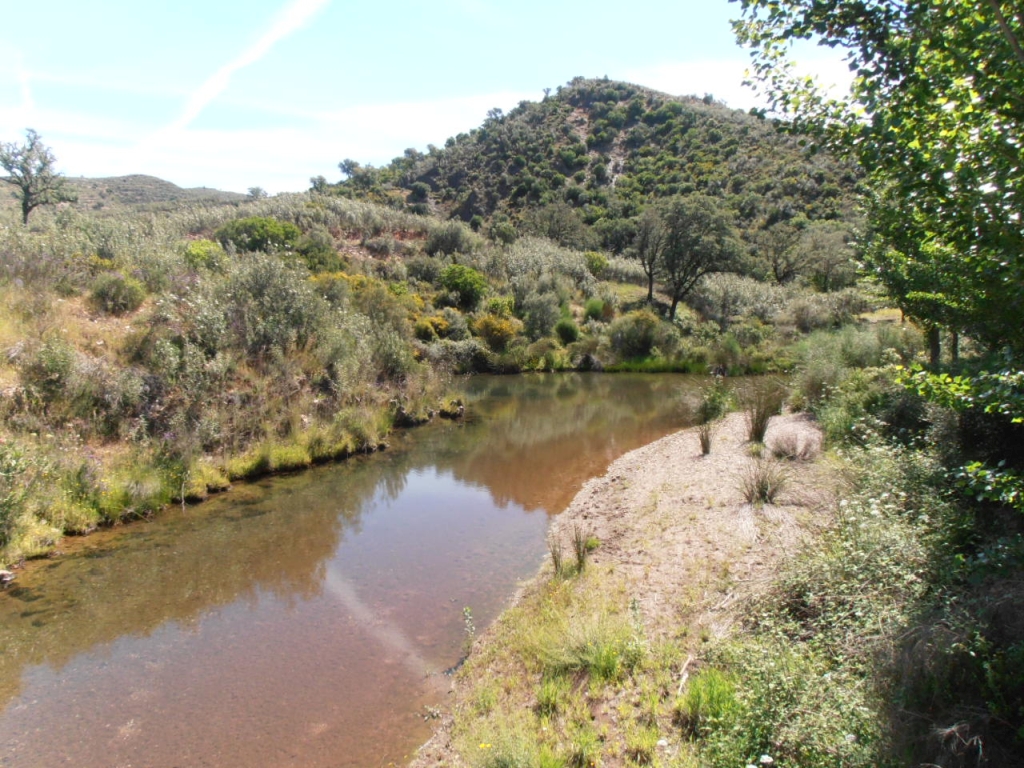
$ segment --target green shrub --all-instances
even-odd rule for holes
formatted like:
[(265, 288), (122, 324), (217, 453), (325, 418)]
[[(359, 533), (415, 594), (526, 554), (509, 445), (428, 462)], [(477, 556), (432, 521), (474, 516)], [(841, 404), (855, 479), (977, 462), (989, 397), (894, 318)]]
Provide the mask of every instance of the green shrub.
[(609, 264), (608, 259), (604, 254), (594, 251), (589, 251), (584, 254), (587, 268), (595, 278), (600, 279), (603, 275)]
[(93, 285), (90, 296), (93, 305), (98, 309), (108, 314), (115, 315), (122, 315), (135, 310), (141, 305), (146, 295), (146, 291), (141, 282), (131, 277), (126, 277), (116, 273), (106, 273), (98, 277)]
[(259, 251), (268, 252), (293, 250), (302, 233), (294, 224), (269, 217), (260, 217), (256, 216), (229, 221), (216, 231), (215, 236), (225, 248), (230, 244), (239, 252), (252, 252)]
[(701, 401), (698, 406), (697, 413), (699, 423), (706, 424), (722, 417), (731, 409), (733, 402), (733, 393), (724, 378), (716, 377), (712, 383), (701, 390)]
[(224, 265), (226, 255), (220, 243), (205, 239), (189, 241), (184, 250), (184, 258), (189, 267), (196, 270), (203, 269), (220, 270)]
[(558, 297), (550, 293), (531, 293), (524, 300), (521, 307), (526, 335), (531, 339), (535, 340), (549, 335), (560, 316)]
[(14, 531), (24, 510), (24, 506), (31, 490), (30, 462), (24, 451), (13, 445), (0, 441), (0, 548), (6, 547), (10, 542)]
[(577, 341), (580, 337), (580, 330), (577, 324), (571, 317), (562, 317), (555, 325), (554, 330), (562, 344), (566, 346)]
[(643, 358), (649, 356), (655, 345), (655, 335), (660, 323), (659, 318), (652, 312), (648, 310), (639, 310), (627, 314), (613, 322), (609, 330), (609, 337), (612, 348), (622, 359)]
[(285, 352), (305, 345), (322, 326), (327, 314), (324, 301), (314, 293), (308, 281), (276, 257), (254, 254), (231, 275), (224, 287), (220, 298), (224, 316), (239, 348), (253, 355), (263, 355), (274, 352)]
[(606, 310), (606, 302), (599, 298), (595, 297), (587, 300), (584, 306), (584, 316), (586, 320), (606, 321), (608, 318)]
[(478, 305), (488, 288), (488, 283), (485, 276), (473, 268), (457, 264), (451, 264), (442, 271), (439, 278), (442, 287), (456, 295), (458, 307), (468, 310), (472, 310)]
[(717, 665), (736, 672), (735, 682), (720, 679), (705, 701), (697, 704), (696, 710), (717, 713), (701, 722), (702, 763), (713, 768), (731, 768), (752, 763), (769, 764), (758, 757), (767, 754), (772, 764), (813, 768), (872, 768), (885, 763), (880, 758), (879, 702), (872, 697), (873, 692), (855, 675), (833, 668), (825, 656), (783, 640), (763, 638), (728, 645)]
[(74, 348), (67, 342), (58, 336), (49, 336), (34, 354), (30, 355), (19, 371), (22, 384), (31, 395), (47, 402), (57, 398), (64, 393), (69, 383), (76, 364), (76, 354)]
[(438, 254), (451, 255), (458, 253), (469, 254), (477, 249), (480, 241), (478, 237), (470, 229), (460, 222), (450, 221), (432, 228), (428, 234), (424, 248), (427, 253), (433, 256)]

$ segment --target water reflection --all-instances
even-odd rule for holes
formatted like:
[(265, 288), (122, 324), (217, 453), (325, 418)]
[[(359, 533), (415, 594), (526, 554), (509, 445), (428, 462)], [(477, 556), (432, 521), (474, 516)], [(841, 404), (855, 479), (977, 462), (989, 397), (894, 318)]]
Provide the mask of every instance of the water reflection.
[(490, 621), (518, 580), (534, 571), (543, 551), (546, 514), (562, 509), (585, 479), (598, 473), (616, 456), (686, 422), (699, 381), (678, 377), (476, 377), (464, 384), (471, 418), (462, 424), (436, 424), (397, 436), (386, 453), (237, 488), (227, 495), (186, 511), (170, 510), (154, 521), (91, 536), (59, 560), (32, 566), (0, 600), (0, 766), (61, 765), (369, 765), (401, 760), (427, 732), (421, 707), (438, 699), (439, 671), (457, 661), (463, 639), (462, 607), (471, 605), (478, 628)]

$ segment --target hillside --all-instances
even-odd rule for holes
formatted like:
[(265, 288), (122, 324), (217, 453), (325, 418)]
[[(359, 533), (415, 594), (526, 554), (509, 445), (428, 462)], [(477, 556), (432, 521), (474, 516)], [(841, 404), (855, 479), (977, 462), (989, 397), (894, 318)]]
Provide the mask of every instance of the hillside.
[(443, 148), (431, 146), (427, 155), (411, 150), (380, 169), (347, 160), (340, 165), (347, 178), (333, 188), (340, 193), (461, 219), (478, 227), (487, 221), (499, 236), (505, 221), (533, 230), (549, 228), (537, 211), (570, 208), (592, 231), (596, 244), (620, 253), (631, 239), (632, 229), (624, 224), (653, 200), (698, 192), (722, 198), (735, 213), (741, 230), (749, 232), (799, 218), (811, 221), (844, 219), (850, 215), (858, 172), (823, 154), (808, 156), (798, 139), (780, 133), (770, 120), (722, 105), (709, 98), (675, 97), (628, 83), (577, 78), (537, 102), (524, 101), (506, 115), (493, 109), (481, 127), (448, 139)]
[(203, 187), (191, 188), (182, 188), (166, 180), (144, 174), (134, 174), (124, 176), (97, 178), (69, 178), (68, 181), (78, 195), (78, 206), (99, 209), (113, 205), (140, 205), (195, 200), (203, 200), (221, 202), (236, 202), (246, 199), (246, 195)]

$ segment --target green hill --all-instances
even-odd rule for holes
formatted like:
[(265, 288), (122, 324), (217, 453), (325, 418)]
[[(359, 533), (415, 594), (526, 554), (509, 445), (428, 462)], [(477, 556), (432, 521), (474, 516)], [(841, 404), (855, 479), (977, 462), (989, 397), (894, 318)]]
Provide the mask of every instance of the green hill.
[(67, 180), (77, 194), (79, 206), (99, 209), (112, 205), (139, 205), (196, 200), (223, 202), (236, 202), (246, 199), (246, 195), (202, 187), (194, 188), (182, 188), (168, 181), (148, 175), (133, 174), (124, 176), (98, 178), (72, 177)]
[(631, 231), (620, 223), (637, 215), (647, 203), (665, 197), (700, 192), (724, 199), (735, 212), (740, 229), (748, 232), (800, 217), (809, 221), (843, 219), (849, 214), (858, 172), (823, 154), (808, 156), (798, 139), (780, 133), (770, 120), (716, 103), (712, 98), (675, 97), (628, 83), (577, 78), (537, 102), (522, 102), (506, 115), (493, 109), (480, 127), (448, 139), (442, 148), (431, 146), (426, 154), (410, 150), (383, 168), (364, 167), (348, 159), (340, 165), (347, 178), (335, 187), (338, 192), (460, 219), (480, 226), (486, 221), (499, 228), (506, 221), (523, 228), (538, 228), (536, 211), (551, 206), (571, 208), (600, 244), (618, 253), (631, 239)]

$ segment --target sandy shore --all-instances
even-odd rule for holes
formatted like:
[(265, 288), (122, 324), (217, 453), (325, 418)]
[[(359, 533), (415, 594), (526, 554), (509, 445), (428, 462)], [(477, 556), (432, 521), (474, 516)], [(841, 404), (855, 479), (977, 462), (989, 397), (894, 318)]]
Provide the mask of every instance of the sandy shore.
[[(770, 582), (782, 562), (797, 549), (806, 532), (814, 528), (826, 512), (830, 498), (827, 489), (836, 485), (826, 465), (816, 458), (820, 452), (820, 434), (811, 420), (800, 414), (773, 417), (766, 438), (766, 457), (780, 441), (805, 450), (805, 459), (779, 462), (786, 476), (784, 488), (772, 505), (755, 506), (745, 502), (741, 482), (753, 463), (743, 414), (735, 413), (716, 425), (710, 455), (702, 456), (696, 429), (683, 430), (618, 458), (603, 476), (588, 481), (553, 525), (550, 535), (568, 542), (576, 526), (601, 542), (589, 559), (593, 566), (609, 568), (628, 583), (648, 638), (678, 637), (680, 625), (689, 627), (695, 662), (699, 664), (700, 640), (729, 633), (737, 624), (743, 606)], [(456, 679), (446, 715), (412, 764), (413, 768), (462, 765), (449, 736), (473, 679)], [(551, 573), (547, 563), (538, 576), (520, 590), (517, 600), (527, 599)], [(477, 642), (489, 643), (489, 633)]]

